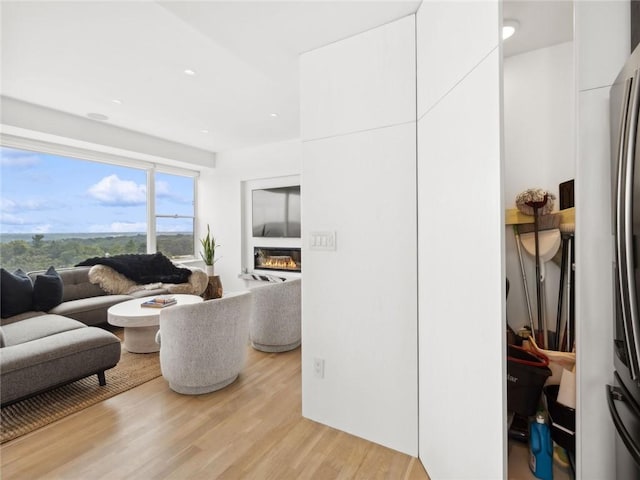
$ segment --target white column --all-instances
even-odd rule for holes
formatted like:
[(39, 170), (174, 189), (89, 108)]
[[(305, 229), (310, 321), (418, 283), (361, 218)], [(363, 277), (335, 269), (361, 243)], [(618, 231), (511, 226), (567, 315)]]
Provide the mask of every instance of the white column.
[(501, 54), (498, 37), (500, 9), (498, 1), (452, 2), (424, 0), (417, 14), (418, 46), (418, 191), (419, 273), (419, 442), (420, 458), (432, 479), (502, 479), (506, 471), (506, 418), (504, 340), (505, 336), (503, 247), (504, 235), (502, 188), (501, 116)]

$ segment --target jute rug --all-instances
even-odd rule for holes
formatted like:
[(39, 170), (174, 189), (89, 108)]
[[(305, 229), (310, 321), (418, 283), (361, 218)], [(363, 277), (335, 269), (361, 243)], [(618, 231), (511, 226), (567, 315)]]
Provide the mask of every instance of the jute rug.
[[(106, 386), (99, 386), (97, 376), (94, 375), (0, 409), (0, 444), (14, 439), (125, 391), (140, 385), (161, 375), (158, 353), (140, 354), (130, 353), (123, 349), (120, 361), (114, 368), (106, 371)], [(121, 336), (121, 332), (113, 332)]]

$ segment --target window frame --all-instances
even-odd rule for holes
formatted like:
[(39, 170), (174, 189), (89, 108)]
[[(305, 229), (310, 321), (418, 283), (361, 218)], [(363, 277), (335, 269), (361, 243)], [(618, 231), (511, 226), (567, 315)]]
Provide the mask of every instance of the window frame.
[[(193, 256), (180, 256), (179, 261), (191, 261), (197, 259), (197, 239), (196, 228), (198, 217), (198, 179), (200, 171), (136, 159), (123, 155), (116, 155), (104, 152), (67, 145), (1, 133), (0, 138), (0, 146), (10, 148), (66, 157), (82, 161), (87, 161), (136, 169), (146, 171), (147, 203), (147, 253), (155, 253), (157, 244), (156, 239), (155, 186), (155, 174), (160, 173), (190, 177), (194, 179), (193, 202)], [(173, 216), (161, 215), (161, 216), (176, 218)]]
[[(177, 259), (186, 261), (197, 259), (198, 243), (196, 232), (197, 221), (198, 191), (198, 176), (181, 174), (178, 169), (168, 169), (163, 166), (158, 166), (152, 170), (148, 170), (147, 191), (148, 196), (153, 196), (153, 203), (148, 198), (147, 202), (148, 216), (154, 220), (148, 220), (148, 230), (153, 230), (153, 233), (147, 232), (147, 250), (153, 252), (157, 251), (157, 237), (156, 235), (158, 218), (188, 218), (192, 219), (193, 242), (193, 255), (187, 256), (176, 257)], [(155, 173), (159, 173), (178, 176), (193, 177), (193, 216), (175, 214), (171, 215), (167, 214), (158, 214), (156, 210), (155, 193)], [(151, 223), (153, 223), (153, 229), (149, 228)], [(151, 176), (152, 181), (148, 180)], [(154, 214), (151, 217), (150, 213)]]

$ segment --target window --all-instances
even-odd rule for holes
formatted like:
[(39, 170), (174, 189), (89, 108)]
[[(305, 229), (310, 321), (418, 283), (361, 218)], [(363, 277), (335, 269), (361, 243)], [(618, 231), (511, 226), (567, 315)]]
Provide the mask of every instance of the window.
[[(194, 252), (194, 178), (156, 172), (151, 167), (133, 167), (85, 160), (52, 154), (4, 147), (0, 148), (1, 173), (0, 180), (1, 195), (0, 212), (0, 265), (10, 270), (18, 268), (28, 271), (47, 268), (51, 265), (58, 267), (72, 266), (87, 258), (128, 253), (146, 253), (148, 249), (148, 236), (157, 241), (157, 250), (168, 256), (192, 256)], [(147, 217), (155, 205), (157, 213), (155, 221), (149, 221)], [(155, 197), (149, 198), (147, 191), (155, 191)], [(154, 182), (151, 190), (147, 182)]]
[(163, 173), (156, 173), (155, 178), (156, 242), (157, 250), (171, 257), (190, 257), (194, 255), (194, 230), (195, 226), (194, 203), (195, 194), (194, 189), (195, 182), (194, 178)]

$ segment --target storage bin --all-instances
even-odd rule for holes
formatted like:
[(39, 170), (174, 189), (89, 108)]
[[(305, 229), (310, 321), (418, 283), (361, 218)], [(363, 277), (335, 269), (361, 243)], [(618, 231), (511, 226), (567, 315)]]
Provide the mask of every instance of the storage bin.
[(543, 389), (550, 421), (551, 425), (551, 434), (552, 440), (572, 454), (575, 454), (575, 409), (566, 406), (557, 402), (557, 398), (559, 390), (559, 385), (546, 385)]
[(548, 366), (549, 361), (546, 356), (512, 345), (508, 345), (507, 350), (507, 394), (508, 410), (525, 417), (535, 415), (542, 392), (542, 389), (546, 380), (552, 373)]

